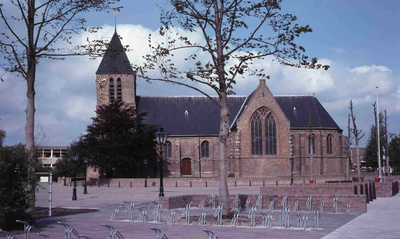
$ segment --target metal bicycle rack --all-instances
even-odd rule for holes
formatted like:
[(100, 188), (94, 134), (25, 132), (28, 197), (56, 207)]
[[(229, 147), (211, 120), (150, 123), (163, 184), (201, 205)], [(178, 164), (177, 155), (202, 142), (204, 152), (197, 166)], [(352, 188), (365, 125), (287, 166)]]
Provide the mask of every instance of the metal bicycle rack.
[(57, 224), (59, 224), (65, 227), (65, 239), (70, 239), (72, 238), (72, 234), (75, 235), (76, 238), (82, 238), (91, 239), (91, 238), (78, 233), (75, 229), (74, 229), (68, 224), (60, 222), (57, 222)]
[(274, 199), (270, 202), (268, 210), (271, 211), (275, 210), (274, 209), (275, 199)]
[(110, 221), (115, 220), (115, 218), (117, 218), (116, 220), (119, 220), (119, 213), (120, 209), (124, 206), (118, 206), (115, 210), (110, 217)]
[(16, 222), (21, 223), (25, 224), (24, 225), (24, 239), (30, 239), (30, 233), (32, 229), (36, 234), (37, 235), (48, 239), (49, 237), (46, 235), (40, 233), (38, 229), (37, 229), (33, 226), (29, 225), (29, 223), (24, 221), (18, 220), (16, 220)]
[(249, 198), (251, 197), (247, 198), (245, 205), (245, 210), (249, 210), (251, 207), (251, 198)]
[(154, 222), (161, 222), (162, 206), (165, 202), (164, 201), (160, 203), (159, 203), (156, 205), (155, 206), (153, 211), (154, 217)]
[(126, 209), (125, 207), (125, 209), (127, 220), (133, 221), (134, 206), (136, 206), (134, 205), (138, 202), (137, 200), (133, 202), (124, 201)]
[(206, 215), (208, 210), (204, 210), (206, 211), (202, 212), (201, 216), (200, 216), (198, 221), (198, 225), (206, 225)]
[(255, 227), (256, 225), (256, 219), (255, 221), (256, 212), (258, 205), (257, 204), (253, 205), (253, 206), (248, 215), (248, 219), (249, 218), (251, 219), (251, 223), (250, 227)]
[(320, 205), (320, 210), (319, 208), (320, 213), (324, 213), (325, 205), (326, 204), (322, 201)]
[(179, 209), (173, 209), (167, 219), (167, 223), (174, 224), (175, 222), (175, 217), (176, 211)]
[(168, 238), (165, 234), (161, 232), (161, 230), (156, 228), (150, 227), (150, 229), (154, 231), (156, 234), (156, 239), (168, 239)]
[(319, 228), (319, 219), (321, 216), (320, 212), (315, 206), (313, 207), (314, 211), (314, 228)]
[(280, 227), (289, 228), (290, 226), (290, 205), (286, 207), (280, 206), (281, 208), (279, 212), (280, 223)]
[(147, 212), (149, 208), (145, 209), (139, 208), (138, 209), (140, 212), (139, 216), (137, 220), (138, 221), (140, 221), (144, 223), (147, 222), (148, 218)]
[(236, 210), (232, 219), (231, 224), (232, 227), (237, 227), (238, 225), (238, 218), (240, 211), (238, 210)]
[(216, 201), (216, 193), (214, 193), (211, 198), (210, 200), (211, 206), (212, 204), (212, 209), (215, 209)]
[(107, 238), (111, 239), (115, 239), (116, 237), (116, 236), (120, 239), (124, 239), (124, 238), (120, 232), (115, 230), (116, 229), (112, 226), (104, 224), (102, 224), (102, 226), (107, 227), (109, 230), (109, 234), (108, 232), (109, 237)]
[(308, 212), (306, 212), (303, 216), (299, 213), (296, 214), (297, 218), (297, 227), (300, 227), (301, 230), (306, 230), (308, 227), (307, 223), (308, 219)]
[(5, 231), (0, 228), (0, 233), (2, 233), (6, 234), (6, 238), (4, 239), (19, 239), (15, 236), (12, 236), (10, 232)]
[(239, 194), (236, 194), (234, 198), (233, 203), (235, 207), (235, 209), (239, 209)]
[(262, 201), (263, 195), (259, 195), (256, 201), (256, 202), (255, 206), (256, 204), (259, 211), (260, 210), (262, 209)]
[(307, 211), (307, 212), (311, 212), (312, 208), (312, 196), (309, 196), (306, 203)]
[(294, 212), (298, 212), (299, 210), (299, 201), (296, 201), (294, 205), (293, 210)]
[(349, 203), (346, 208), (346, 213), (348, 216), (351, 212), (351, 207), (350, 203)]
[(338, 200), (336, 196), (333, 200), (333, 213), (337, 213), (337, 206)]
[(272, 217), (273, 212), (272, 212), (269, 214), (268, 214), (265, 212), (261, 212), (262, 216), (263, 224), (263, 226), (269, 229), (272, 228), (272, 223), (273, 215)]
[(182, 215), (185, 215), (185, 224), (190, 224), (190, 208), (193, 203), (194, 202), (191, 202), (187, 204), (185, 208), (182, 212)]
[(223, 203), (219, 205), (214, 214), (215, 217), (217, 217), (217, 225), (222, 225), (222, 211), (224, 204), (225, 203)]
[(218, 237), (216, 237), (214, 233), (212, 231), (205, 229), (202, 230), (207, 233), (208, 238), (206, 239), (218, 239)]
[(281, 202), (281, 205), (284, 207), (282, 208), (286, 208), (287, 204), (287, 196), (288, 198), (287, 193), (283, 198)]
[(204, 209), (205, 207), (206, 198), (205, 198), (201, 200), (199, 204), (199, 208)]

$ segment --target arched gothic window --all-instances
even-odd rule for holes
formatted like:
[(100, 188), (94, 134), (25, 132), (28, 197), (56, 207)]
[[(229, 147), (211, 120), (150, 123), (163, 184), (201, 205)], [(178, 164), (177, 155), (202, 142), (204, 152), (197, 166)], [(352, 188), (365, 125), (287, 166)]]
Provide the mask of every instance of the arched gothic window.
[[(264, 154), (269, 155), (277, 155), (277, 142), (276, 123), (274, 118), (270, 111), (269, 112), (266, 108), (262, 108), (258, 110), (253, 116), (251, 122), (251, 139), (252, 155), (262, 155)], [(265, 142), (265, 144), (262, 143)]]
[(332, 154), (332, 135), (328, 135), (327, 138), (327, 154)]
[(201, 157), (209, 157), (209, 142), (207, 141), (203, 141), (201, 144)]
[(121, 80), (119, 77), (117, 80), (117, 98), (118, 100), (122, 100), (122, 85)]
[(110, 104), (112, 101), (113, 103), (115, 99), (114, 88), (114, 81), (111, 77), (109, 87), (109, 96)]
[(309, 148), (309, 152), (310, 156), (312, 153), (314, 156), (315, 152), (315, 148), (316, 136), (314, 135), (312, 135), (310, 140), (310, 135), (308, 138)]
[(172, 143), (169, 141), (168, 140), (164, 146), (164, 158), (171, 158), (172, 152)]

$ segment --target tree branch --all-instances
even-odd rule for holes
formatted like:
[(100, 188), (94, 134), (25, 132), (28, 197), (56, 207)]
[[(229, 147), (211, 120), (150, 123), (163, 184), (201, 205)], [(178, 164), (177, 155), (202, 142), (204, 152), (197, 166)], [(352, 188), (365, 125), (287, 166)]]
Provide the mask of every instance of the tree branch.
[(7, 26), (7, 27), (14, 36), (15, 37), (17, 38), (18, 42), (20, 42), (20, 44), (22, 44), (26, 49), (26, 51), (28, 51), (28, 47), (27, 46), (19, 37), (12, 29), (10, 26), (3, 13), (2, 8), (0, 8), (0, 13), (1, 17)]

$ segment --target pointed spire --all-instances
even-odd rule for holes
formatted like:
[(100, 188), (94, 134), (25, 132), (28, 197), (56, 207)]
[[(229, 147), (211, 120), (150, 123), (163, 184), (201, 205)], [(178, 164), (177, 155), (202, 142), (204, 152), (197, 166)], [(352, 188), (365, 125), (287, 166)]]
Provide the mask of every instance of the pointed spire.
[(131, 66), (128, 58), (125, 52), (125, 50), (122, 44), (115, 28), (115, 31), (109, 45), (97, 70), (96, 74), (133, 74), (133, 70)]

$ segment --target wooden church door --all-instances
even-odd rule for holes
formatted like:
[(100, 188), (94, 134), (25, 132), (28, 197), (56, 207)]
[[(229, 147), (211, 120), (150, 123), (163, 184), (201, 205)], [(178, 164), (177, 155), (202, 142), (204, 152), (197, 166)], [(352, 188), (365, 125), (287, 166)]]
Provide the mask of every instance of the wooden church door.
[(186, 158), (182, 160), (182, 175), (191, 175), (191, 160), (192, 159)]

